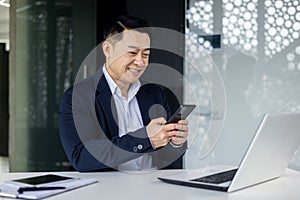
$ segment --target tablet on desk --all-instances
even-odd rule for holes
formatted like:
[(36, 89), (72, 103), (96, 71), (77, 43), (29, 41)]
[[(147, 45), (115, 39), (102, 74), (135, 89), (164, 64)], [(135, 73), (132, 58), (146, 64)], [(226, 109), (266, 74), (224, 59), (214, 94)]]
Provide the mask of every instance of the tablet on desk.
[(37, 176), (33, 177), (25, 178), (20, 179), (12, 180), (12, 182), (23, 183), (31, 185), (38, 185), (42, 184), (55, 182), (60, 181), (72, 179), (74, 178), (63, 176), (52, 174), (48, 174), (46, 175)]

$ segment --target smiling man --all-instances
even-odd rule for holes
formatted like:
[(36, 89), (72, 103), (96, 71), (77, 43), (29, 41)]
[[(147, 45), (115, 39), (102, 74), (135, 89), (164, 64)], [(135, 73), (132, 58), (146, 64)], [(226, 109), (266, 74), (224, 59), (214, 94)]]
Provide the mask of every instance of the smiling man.
[(188, 132), (188, 120), (181, 120), (177, 123), (166, 124), (166, 120), (171, 114), (163, 89), (157, 84), (141, 84), (139, 79), (149, 65), (150, 47), (150, 27), (146, 21), (132, 16), (125, 15), (117, 18), (106, 30), (104, 34), (105, 40), (101, 45), (106, 59), (105, 64), (96, 74), (80, 82), (65, 92), (59, 109), (60, 131), (60, 137), (67, 156), (74, 168), (79, 171), (107, 170), (112, 169), (128, 171), (159, 169), (163, 167), (177, 168), (171, 163), (182, 156), (186, 148), (186, 143)]
[[(140, 77), (143, 73), (148, 65), (149, 58), (150, 52), (150, 39), (148, 34), (139, 32), (134, 30), (130, 30), (124, 29), (124, 32), (122, 34), (122, 39), (119, 41), (114, 41), (117, 39), (112, 36), (103, 42), (103, 51), (105, 55), (106, 59), (106, 69), (108, 73), (113, 80), (118, 86), (121, 90), (123, 96), (127, 98), (129, 89), (132, 83), (137, 83)], [(119, 21), (118, 24), (122, 24)]]

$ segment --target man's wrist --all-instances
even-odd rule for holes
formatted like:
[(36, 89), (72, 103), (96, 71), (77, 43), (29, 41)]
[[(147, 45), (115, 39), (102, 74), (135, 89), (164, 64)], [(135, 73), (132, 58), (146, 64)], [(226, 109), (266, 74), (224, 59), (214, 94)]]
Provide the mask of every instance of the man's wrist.
[(150, 137), (148, 129), (148, 126), (145, 127), (148, 138), (151, 145), (154, 150), (156, 149), (151, 140)]

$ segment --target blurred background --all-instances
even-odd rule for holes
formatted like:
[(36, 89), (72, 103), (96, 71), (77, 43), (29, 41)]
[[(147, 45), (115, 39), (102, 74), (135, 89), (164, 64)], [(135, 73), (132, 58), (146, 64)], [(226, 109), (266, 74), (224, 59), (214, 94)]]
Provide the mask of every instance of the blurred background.
[[(83, 1), (75, 0), (0, 0), (0, 131), (0, 170), (5, 171), (55, 171), (70, 170), (70, 165), (60, 144), (58, 129), (58, 107), (64, 90), (73, 85), (78, 71), (88, 53), (102, 41), (102, 29), (115, 16), (126, 13), (148, 19), (152, 26), (172, 29), (185, 35), (185, 39), (176, 41), (177, 48), (182, 52), (183, 57), (155, 49), (151, 56), (151, 62), (169, 66), (185, 77), (176, 79), (175, 90), (179, 91), (179, 100), (184, 103), (196, 103), (198, 108), (190, 117), (190, 121), (196, 122), (190, 129), (189, 148), (185, 156), (184, 164), (186, 168), (195, 168), (216, 163), (238, 164), (247, 148), (263, 115), (267, 112), (300, 112), (300, 41), (299, 37), (300, 25), (300, 1), (272, 0), (184, 0), (145, 1), (137, 0), (112, 0), (108, 1), (90, 0)], [(288, 165), (292, 168), (300, 170), (300, 147)], [(219, 128), (210, 131), (211, 123)], [(212, 100), (213, 95), (221, 95), (217, 100)], [(87, 66), (87, 68), (97, 68), (101, 66)]]

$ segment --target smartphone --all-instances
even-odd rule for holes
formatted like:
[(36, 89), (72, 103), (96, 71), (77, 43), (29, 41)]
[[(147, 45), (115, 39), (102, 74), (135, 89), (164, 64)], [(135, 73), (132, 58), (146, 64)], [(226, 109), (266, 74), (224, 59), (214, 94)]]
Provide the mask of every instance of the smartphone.
[(12, 180), (15, 182), (25, 183), (28, 184), (33, 185), (37, 185), (47, 183), (59, 181), (70, 179), (72, 179), (71, 177), (67, 177), (53, 174), (46, 174), (48, 175), (44, 175), (32, 177), (20, 179)]
[(195, 109), (196, 105), (190, 104), (192, 105), (187, 105), (187, 104), (185, 105), (180, 105), (180, 106), (174, 114), (168, 119), (166, 124), (172, 123), (176, 123), (180, 120), (182, 119), (186, 119), (191, 112)]

